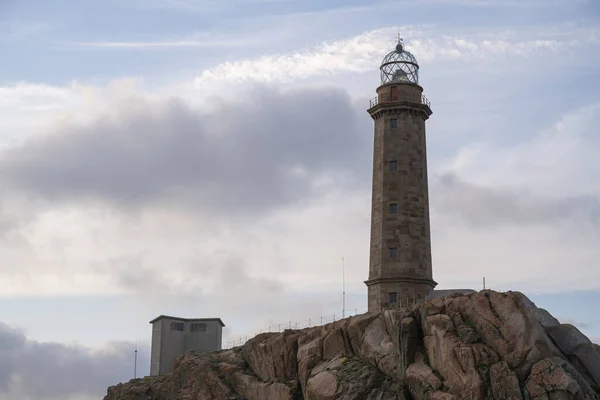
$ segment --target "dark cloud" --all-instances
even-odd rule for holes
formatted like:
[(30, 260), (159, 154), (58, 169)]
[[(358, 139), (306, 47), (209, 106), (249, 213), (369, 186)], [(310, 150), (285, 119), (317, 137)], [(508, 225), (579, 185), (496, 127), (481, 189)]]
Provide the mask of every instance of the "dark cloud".
[(467, 182), (452, 174), (444, 174), (433, 181), (431, 198), (432, 208), (438, 211), (459, 216), (465, 221), (477, 226), (552, 224), (567, 222), (574, 222), (581, 228), (591, 228), (597, 230), (600, 226), (600, 199), (592, 196), (565, 196), (547, 197), (536, 196), (526, 191), (518, 191), (513, 188), (494, 188), (492, 183), (488, 186), (483, 186)]
[[(134, 364), (133, 351), (136, 345), (126, 342), (113, 342), (102, 352), (92, 352), (86, 348), (53, 343), (42, 343), (26, 339), (25, 333), (0, 322), (0, 397), (44, 400), (65, 399), (77, 395), (101, 398), (106, 392), (107, 387), (132, 378)], [(138, 354), (138, 370), (140, 375), (148, 375), (149, 365), (149, 352), (145, 347)]]
[[(127, 104), (114, 105), (120, 108), (116, 117), (103, 117), (84, 127), (64, 128), (0, 154), (0, 185), (51, 201), (70, 201), (85, 199), (98, 199), (119, 205), (135, 207), (149, 203), (180, 200), (207, 208), (225, 210), (230, 213), (260, 211), (291, 203), (315, 194), (312, 183), (324, 173), (333, 172), (364, 180), (369, 177), (372, 135), (370, 119), (355, 109), (347, 92), (338, 89), (310, 88), (282, 91), (271, 88), (261, 88), (235, 102), (221, 102), (209, 113), (193, 109), (178, 99), (156, 102), (133, 97)], [(305, 176), (295, 176), (289, 172), (296, 165), (305, 170)]]

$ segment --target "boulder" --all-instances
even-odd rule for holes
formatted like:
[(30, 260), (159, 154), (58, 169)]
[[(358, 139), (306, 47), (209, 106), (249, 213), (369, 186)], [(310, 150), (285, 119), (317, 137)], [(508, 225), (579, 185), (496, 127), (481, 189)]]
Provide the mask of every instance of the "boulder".
[(510, 368), (507, 362), (503, 361), (490, 366), (490, 377), (491, 391), (495, 400), (522, 400), (523, 398), (519, 385), (519, 381), (515, 373)]
[(432, 393), (437, 391), (442, 388), (442, 383), (438, 376), (434, 374), (433, 370), (424, 362), (424, 358), (421, 354), (418, 361), (410, 365), (407, 370), (405, 376), (407, 386), (413, 398), (417, 398), (418, 399), (430, 397)]
[(570, 324), (558, 324), (546, 328), (547, 334), (556, 344), (561, 351), (573, 365), (591, 384), (600, 385), (600, 354), (599, 347), (591, 342), (585, 335), (574, 326)]

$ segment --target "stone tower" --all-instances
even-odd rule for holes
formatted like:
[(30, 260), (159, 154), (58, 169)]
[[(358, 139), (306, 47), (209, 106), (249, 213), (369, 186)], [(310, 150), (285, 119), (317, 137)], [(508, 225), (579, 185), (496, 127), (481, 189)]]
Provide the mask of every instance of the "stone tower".
[(393, 51), (386, 55), (380, 67), (381, 84), (377, 89), (377, 97), (371, 101), (368, 111), (374, 121), (374, 152), (369, 277), (365, 282), (368, 288), (368, 312), (400, 307), (408, 302), (421, 301), (438, 285), (433, 280), (431, 254), (425, 122), (432, 113), (429, 102), (422, 94), (423, 89), (418, 83), (418, 65), (414, 56), (405, 50), (401, 38)]

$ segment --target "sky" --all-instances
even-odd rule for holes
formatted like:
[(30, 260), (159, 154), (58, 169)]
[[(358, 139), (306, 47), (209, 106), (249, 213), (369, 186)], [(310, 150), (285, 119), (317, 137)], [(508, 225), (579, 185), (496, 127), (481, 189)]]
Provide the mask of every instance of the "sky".
[[(600, 3), (596, 0), (349, 0), (55, 0), (3, 0), (0, 5), (0, 258), (0, 400), (101, 399), (109, 385), (133, 378), (133, 349), (139, 348), (138, 375), (149, 374), (150, 320), (161, 314), (206, 318), (219, 316), (225, 323), (223, 344), (287, 324), (306, 324), (366, 311), (373, 139), (373, 122), (366, 111), (379, 83), (379, 64), (400, 34), (420, 64), (420, 82), (434, 112), (427, 124), (433, 266), (438, 288), (481, 288), (483, 276), (489, 289), (521, 291), (564, 323), (574, 323), (595, 342), (600, 341), (600, 318), (594, 307), (600, 302), (600, 134)], [(346, 289), (345, 311), (342, 304), (343, 275)]]

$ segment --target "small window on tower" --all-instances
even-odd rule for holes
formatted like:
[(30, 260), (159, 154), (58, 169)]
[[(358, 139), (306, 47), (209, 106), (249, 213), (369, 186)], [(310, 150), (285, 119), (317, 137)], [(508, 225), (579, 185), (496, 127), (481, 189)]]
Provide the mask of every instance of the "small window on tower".
[(389, 257), (392, 258), (397, 258), (398, 253), (397, 251), (397, 247), (390, 247), (389, 250)]
[(390, 128), (397, 128), (397, 119), (391, 119), (390, 122)]
[(397, 301), (397, 292), (390, 292), (389, 295), (389, 303), (395, 304)]
[(397, 203), (393, 203), (391, 204), (390, 205), (390, 214), (397, 214), (398, 212), (398, 205)]
[(396, 171), (397, 169), (398, 163), (397, 165), (397, 160), (393, 160), (389, 162), (389, 167), (390, 171)]

